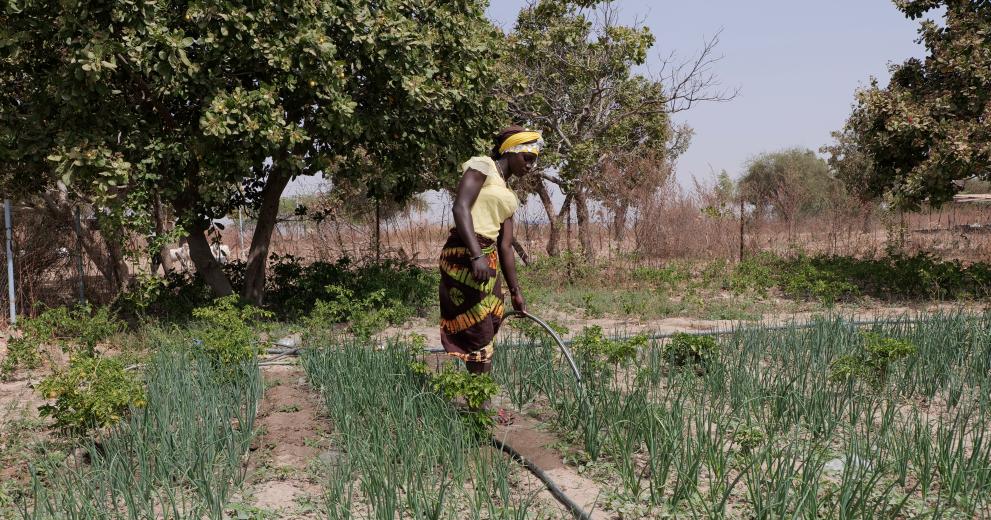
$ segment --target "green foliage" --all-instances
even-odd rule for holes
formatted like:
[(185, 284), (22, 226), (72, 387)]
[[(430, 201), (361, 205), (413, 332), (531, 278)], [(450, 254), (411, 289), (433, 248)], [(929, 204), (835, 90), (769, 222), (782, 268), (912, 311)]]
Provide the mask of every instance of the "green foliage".
[(733, 433), (733, 441), (739, 445), (741, 453), (745, 454), (749, 454), (766, 442), (768, 436), (760, 426), (753, 425), (737, 428)]
[(47, 443), (44, 457), (30, 461), (30, 493), (19, 503), (21, 518), (64, 518), (111, 520), (150, 518), (169, 520), (200, 518), (225, 519), (225, 506), (235, 499), (245, 476), (245, 455), (256, 437), (255, 417), (262, 390), (262, 376), (254, 363), (246, 363), (235, 377), (221, 380), (213, 362), (198, 352), (189, 352), (187, 337), (172, 330), (152, 328), (145, 335), (154, 354), (142, 371), (148, 403), (114, 426), (102, 432), (97, 439), (86, 439), (76, 444), (87, 457), (70, 457), (58, 453), (59, 443)]
[(756, 256), (747, 257), (736, 266), (729, 280), (728, 288), (738, 295), (748, 291), (753, 291), (762, 296), (767, 296), (767, 291), (775, 285), (775, 271), (772, 266), (773, 256), (769, 253), (762, 253)]
[(89, 304), (72, 307), (58, 307), (45, 310), (34, 318), (22, 318), (18, 324), (20, 335), (9, 342), (7, 355), (0, 365), (0, 378), (7, 378), (19, 367), (30, 369), (37, 368), (41, 362), (41, 347), (46, 344), (59, 346), (65, 353), (80, 350), (90, 356), (94, 355), (97, 344), (118, 333), (123, 329), (124, 325), (107, 307), (92, 308)]
[(792, 298), (817, 300), (826, 304), (853, 299), (863, 295), (881, 299), (956, 299), (983, 298), (991, 295), (991, 265), (979, 262), (964, 266), (960, 261), (946, 261), (926, 253), (911, 255), (896, 254), (874, 258), (859, 258), (823, 255), (811, 256), (800, 254), (789, 258), (764, 253), (746, 259), (737, 266), (730, 278), (729, 286), (734, 292), (741, 293), (751, 290), (763, 295), (772, 287), (778, 287), (784, 295)]
[(81, 434), (93, 429), (113, 425), (126, 415), (131, 407), (141, 407), (145, 405), (145, 394), (142, 385), (131, 372), (126, 371), (124, 366), (118, 359), (83, 355), (72, 356), (66, 369), (56, 371), (39, 383), (38, 390), (45, 399), (55, 399), (54, 404), (45, 405), (39, 408), (41, 416), (53, 418), (57, 428), (73, 434)]
[(889, 84), (882, 88), (876, 80), (856, 93), (856, 104), (842, 134), (855, 153), (847, 155), (867, 158), (867, 167), (846, 179), (849, 184), (862, 190), (865, 196), (875, 197), (888, 196), (890, 202), (903, 207), (916, 208), (923, 204), (939, 205), (951, 199), (960, 189), (959, 181), (975, 177), (986, 179), (991, 171), (991, 156), (988, 152), (987, 102), (991, 86), (991, 42), (987, 30), (991, 20), (991, 5), (987, 2), (958, 2), (942, 0), (899, 0), (894, 3), (908, 18), (917, 19), (930, 12), (943, 12), (942, 23), (924, 19), (919, 27), (920, 40), (926, 47), (925, 59), (912, 58), (892, 67)]
[(327, 300), (318, 300), (315, 305), (311, 314), (306, 320), (310, 327), (316, 329), (343, 323), (354, 337), (362, 341), (367, 341), (391, 324), (399, 324), (406, 320), (409, 316), (402, 303), (391, 299), (387, 299), (385, 289), (379, 289), (361, 298), (356, 297), (354, 292), (350, 289), (334, 285), (326, 286)]
[(273, 318), (272, 313), (247, 305), (241, 305), (237, 296), (233, 295), (215, 300), (212, 305), (195, 309), (191, 313), (203, 325), (198, 331), (198, 348), (219, 367), (235, 367), (254, 358), (262, 349), (258, 336), (258, 321)]
[(42, 362), (39, 342), (32, 337), (28, 336), (15, 337), (8, 341), (6, 354), (2, 362), (0, 362), (0, 379), (6, 380), (19, 368), (29, 369), (34, 369), (39, 367)]
[(642, 334), (622, 339), (612, 339), (605, 337), (601, 327), (596, 325), (583, 328), (581, 332), (572, 340), (571, 345), (575, 352), (592, 368), (602, 370), (611, 365), (629, 364), (635, 359), (639, 350), (647, 346), (649, 341), (646, 335)]
[[(272, 255), (269, 267), (271, 274), (267, 281), (266, 296), (263, 307), (282, 320), (293, 321), (305, 318), (313, 311), (317, 301), (337, 297), (326, 290), (329, 285), (352, 291), (355, 298), (363, 299), (384, 290), (386, 300), (403, 303), (396, 311), (410, 316), (424, 313), (436, 303), (437, 273), (412, 264), (394, 260), (386, 260), (380, 263), (356, 264), (346, 257), (332, 263), (320, 261), (305, 263), (300, 257)], [(154, 291), (145, 312), (152, 315), (180, 320), (190, 316), (194, 308), (209, 305), (213, 298), (210, 290), (196, 273), (173, 273), (168, 276), (164, 285)], [(236, 293), (243, 289), (245, 262), (231, 262), (224, 267)], [(117, 307), (127, 307), (122, 300)]]
[[(322, 173), (329, 178), (363, 183), (371, 195), (403, 199), (422, 190), (450, 185), (463, 158), (484, 149), (484, 139), (501, 120), (505, 105), (491, 93), (498, 78), (495, 63), (503, 48), (502, 33), (485, 18), (485, 2), (413, 0), (395, 3), (347, 2), (264, 2), (233, 6), (215, 2), (192, 3), (169, 0), (155, 3), (118, 3), (78, 6), (25, 2), (9, 6), (2, 15), (4, 35), (0, 51), (0, 160), (4, 192), (20, 194), (52, 189), (59, 180), (73, 193), (104, 210), (115, 225), (146, 235), (154, 226), (152, 212), (156, 201), (175, 213), (185, 231), (202, 236), (212, 220), (222, 218), (236, 207), (276, 209), (258, 212), (264, 225), (276, 221), (277, 200), (290, 179)], [(248, 273), (254, 281), (265, 268)]]
[[(508, 37), (510, 48), (501, 63), (504, 79), (499, 85), (500, 97), (506, 100), (513, 120), (536, 125), (549, 145), (541, 157), (541, 163), (554, 173), (553, 181), (566, 195), (589, 193), (614, 208), (632, 206), (647, 176), (654, 176), (646, 184), (659, 185), (667, 175), (665, 168), (659, 167), (679, 145), (669, 146), (675, 135), (669, 116), (671, 98), (659, 79), (636, 73), (637, 68), (645, 63), (656, 38), (647, 27), (615, 25), (615, 17), (602, 15), (598, 9), (608, 9), (605, 1), (540, 0), (519, 12), (516, 25)], [(646, 169), (627, 168), (638, 161), (651, 163)], [(680, 134), (685, 142), (690, 132), (683, 128)], [(602, 168), (604, 161), (611, 167)]]
[(449, 400), (464, 399), (470, 410), (479, 410), (498, 393), (499, 387), (489, 374), (473, 374), (456, 368), (451, 363), (445, 365), (442, 371), (432, 376), (430, 384), (433, 390)]
[(664, 347), (664, 355), (669, 362), (678, 367), (691, 366), (704, 367), (719, 356), (719, 344), (713, 336), (694, 335), (685, 333), (676, 333)]
[(885, 337), (875, 333), (864, 332), (860, 335), (862, 339), (861, 347), (856, 353), (842, 356), (836, 359), (830, 366), (830, 379), (835, 382), (842, 382), (852, 379), (863, 380), (876, 389), (886, 384), (890, 364), (918, 353), (918, 347), (907, 340)]
[(842, 191), (842, 187), (831, 175), (826, 162), (816, 156), (811, 150), (794, 148), (760, 155), (750, 161), (745, 174), (740, 181), (740, 192), (745, 201), (755, 206), (758, 212), (770, 211), (790, 223), (803, 216), (814, 216), (826, 209), (838, 198)]
[(816, 300), (827, 305), (831, 305), (842, 299), (850, 299), (858, 294), (857, 286), (845, 280), (837, 273), (819, 268), (805, 256), (800, 256), (791, 262), (789, 268), (780, 274), (779, 279), (780, 288), (784, 294), (792, 298)]

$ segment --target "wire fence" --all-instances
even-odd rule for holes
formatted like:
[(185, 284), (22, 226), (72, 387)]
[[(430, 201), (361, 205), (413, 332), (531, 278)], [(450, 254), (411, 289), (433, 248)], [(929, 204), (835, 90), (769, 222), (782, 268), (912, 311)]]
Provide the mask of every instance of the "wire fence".
[[(764, 251), (859, 256), (880, 255), (894, 247), (906, 253), (925, 252), (964, 262), (987, 261), (991, 256), (991, 206), (966, 204), (912, 214), (833, 214), (789, 225), (773, 219), (757, 219), (748, 214), (741, 224), (738, 214), (704, 212), (702, 197), (675, 191), (646, 210), (635, 213), (623, 224), (625, 233), (617, 233), (616, 222), (605, 208), (593, 205), (587, 230), (596, 258), (620, 269), (662, 265), (672, 261), (737, 260), (742, 246), (748, 254)], [(31, 316), (44, 308), (86, 302), (99, 305), (109, 303), (141, 273), (165, 273), (144, 250), (141, 236), (123, 240), (103, 236), (91, 212), (70, 207), (13, 205), (11, 256), (13, 260), (14, 295), (18, 314)], [(318, 220), (293, 212), (291, 199), (274, 230), (270, 253), (281, 256), (292, 255), (304, 263), (319, 261), (333, 262), (345, 257), (357, 262), (395, 259), (431, 268), (453, 225), (450, 194), (437, 191), (412, 208), (377, 219), (374, 211)], [(522, 249), (532, 258), (544, 256), (551, 229), (545, 209), (533, 196), (515, 216), (515, 235)], [(227, 246), (230, 260), (246, 260), (255, 226), (247, 210), (222, 221), (210, 238)], [(560, 221), (560, 251), (580, 251), (581, 245), (576, 213), (572, 211)], [(0, 297), (4, 311), (9, 307), (8, 276), (0, 277)], [(176, 270), (193, 271), (191, 262), (176, 262)], [(0, 261), (7, 263), (7, 248), (0, 248)], [(9, 313), (1, 312), (0, 325), (8, 324)]]

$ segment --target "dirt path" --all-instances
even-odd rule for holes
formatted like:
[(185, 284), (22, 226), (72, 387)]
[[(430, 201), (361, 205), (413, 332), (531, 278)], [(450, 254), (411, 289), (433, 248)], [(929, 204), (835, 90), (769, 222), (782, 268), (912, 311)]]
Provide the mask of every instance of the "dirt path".
[[(495, 437), (511, 447), (546, 473), (566, 495), (579, 505), (596, 520), (607, 520), (612, 517), (600, 509), (596, 504), (602, 496), (602, 490), (595, 482), (582, 476), (565, 464), (558, 453), (548, 446), (560, 440), (553, 435), (539, 429), (540, 423), (534, 419), (521, 414), (516, 414), (513, 424), (506, 426), (498, 426), (493, 433)], [(539, 496), (544, 503), (554, 503), (555, 499), (545, 489)]]
[(256, 426), (259, 433), (252, 447), (253, 451), (249, 461), (248, 484), (244, 502), (262, 511), (275, 514), (281, 519), (311, 519), (322, 518), (322, 499), (325, 487), (319, 482), (321, 457), (328, 457), (329, 433), (327, 421), (322, 415), (322, 403), (318, 394), (306, 384), (303, 370), (295, 365), (265, 367), (263, 371), (266, 388), (258, 413)]

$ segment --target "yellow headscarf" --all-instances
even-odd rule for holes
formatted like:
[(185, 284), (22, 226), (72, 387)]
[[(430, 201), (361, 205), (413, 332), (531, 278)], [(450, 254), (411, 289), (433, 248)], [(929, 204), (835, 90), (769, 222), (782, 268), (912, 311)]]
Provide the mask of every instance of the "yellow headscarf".
[[(501, 155), (509, 151), (516, 152), (528, 152), (538, 154), (543, 145), (542, 135), (538, 132), (528, 131), (514, 133), (506, 139), (500, 146), (499, 151)], [(511, 150), (512, 149), (531, 142), (536, 141), (525, 149)]]

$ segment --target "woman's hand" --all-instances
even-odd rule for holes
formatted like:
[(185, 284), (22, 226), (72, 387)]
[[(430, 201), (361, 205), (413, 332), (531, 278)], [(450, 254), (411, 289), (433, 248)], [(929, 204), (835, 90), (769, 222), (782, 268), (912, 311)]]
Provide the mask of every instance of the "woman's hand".
[(487, 255), (474, 259), (471, 263), (472, 274), (474, 279), (479, 283), (483, 283), (487, 281), (495, 274), (493, 269), (490, 268), (488, 256)]
[(514, 309), (518, 312), (525, 313), (526, 311), (526, 304), (524, 299), (521, 293), (518, 291), (511, 294), (511, 302)]

